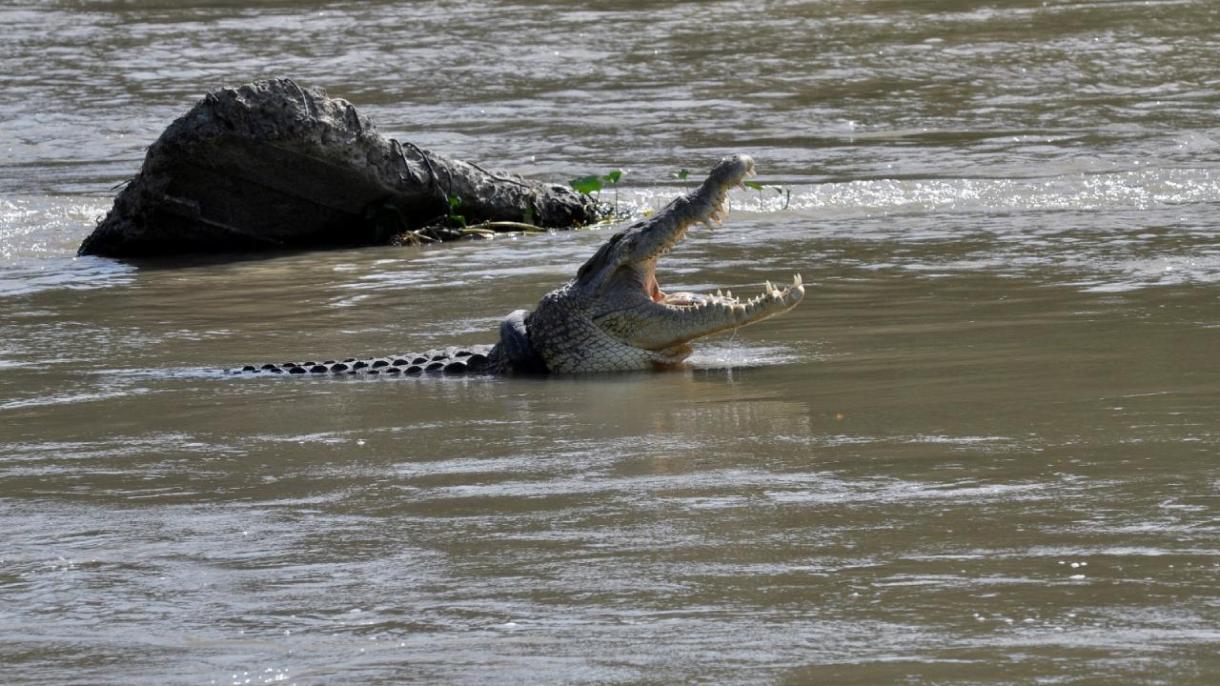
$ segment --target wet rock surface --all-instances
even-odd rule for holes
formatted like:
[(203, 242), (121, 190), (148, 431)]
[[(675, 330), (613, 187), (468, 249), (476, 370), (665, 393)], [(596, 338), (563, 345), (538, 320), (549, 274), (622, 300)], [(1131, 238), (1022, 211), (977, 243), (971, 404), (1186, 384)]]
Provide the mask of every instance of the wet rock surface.
[(274, 79), (211, 92), (167, 129), (149, 149), (140, 173), (121, 190), (110, 212), (80, 246), (79, 254), (130, 257), (389, 244), (420, 228), (444, 222), (451, 211), (450, 198), (459, 198), (466, 223), (493, 221), (526, 222), (549, 228), (572, 228), (600, 218), (597, 202), (566, 187), (491, 171), (379, 135), (371, 122), (346, 100), (328, 97), (322, 89), (303, 87), (290, 79)]

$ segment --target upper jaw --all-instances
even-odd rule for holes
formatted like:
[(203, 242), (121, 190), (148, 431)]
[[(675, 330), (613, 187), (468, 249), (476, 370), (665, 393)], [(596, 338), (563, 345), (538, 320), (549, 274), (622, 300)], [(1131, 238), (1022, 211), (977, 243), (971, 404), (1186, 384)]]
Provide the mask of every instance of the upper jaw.
[(684, 236), (687, 229), (697, 223), (719, 223), (727, 213), (725, 202), (730, 189), (741, 186), (746, 178), (755, 174), (754, 160), (749, 155), (735, 155), (723, 159), (712, 169), (707, 178), (696, 190), (674, 200), (652, 217), (630, 227), (624, 258), (628, 262), (642, 262), (655, 259), (669, 252)]
[(620, 268), (626, 267), (645, 273), (645, 282), (651, 275), (657, 259), (670, 251), (684, 236), (687, 229), (694, 224), (718, 222), (727, 214), (725, 205), (728, 191), (735, 186), (740, 186), (746, 177), (755, 173), (753, 159), (746, 155), (735, 155), (719, 161), (698, 189), (674, 200), (651, 217), (637, 222), (613, 236), (579, 269), (574, 284), (581, 292), (594, 297), (601, 293)]

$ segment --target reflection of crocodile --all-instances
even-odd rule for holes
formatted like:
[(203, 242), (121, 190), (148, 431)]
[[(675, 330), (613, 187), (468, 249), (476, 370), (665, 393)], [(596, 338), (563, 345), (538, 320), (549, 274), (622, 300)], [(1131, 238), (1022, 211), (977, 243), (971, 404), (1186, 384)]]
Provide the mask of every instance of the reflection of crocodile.
[(656, 262), (680, 241), (690, 225), (720, 220), (728, 190), (753, 172), (753, 161), (745, 155), (722, 160), (697, 190), (668, 204), (664, 209), (612, 236), (579, 270), (574, 280), (544, 296), (532, 314), (519, 309), (501, 322), (498, 344), (374, 359), (244, 366), (239, 373), (342, 374), (412, 375), (433, 372), (456, 373), (571, 373), (662, 368), (680, 364), (691, 352), (689, 340), (750, 324), (791, 309), (803, 298), (804, 290), (799, 274), (786, 288), (775, 288), (768, 281), (761, 295), (741, 301), (728, 294), (663, 293), (655, 276)]

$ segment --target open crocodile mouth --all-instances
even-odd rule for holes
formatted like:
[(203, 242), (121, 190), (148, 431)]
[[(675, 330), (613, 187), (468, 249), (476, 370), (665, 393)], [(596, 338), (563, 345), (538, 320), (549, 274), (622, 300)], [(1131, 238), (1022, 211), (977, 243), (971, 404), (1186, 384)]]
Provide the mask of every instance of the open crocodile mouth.
[(801, 276), (794, 275), (790, 284), (781, 287), (765, 281), (761, 293), (738, 299), (730, 290), (711, 293), (663, 291), (656, 275), (657, 262), (680, 242), (688, 230), (696, 224), (718, 225), (727, 214), (727, 193), (733, 186), (741, 186), (753, 170), (753, 162), (748, 156), (740, 155), (720, 161), (714, 168), (699, 189), (675, 199), (658, 213), (611, 237), (580, 269), (576, 281), (594, 302), (590, 319), (600, 330), (628, 348), (656, 353), (648, 359), (665, 365), (679, 362), (691, 353), (689, 341), (751, 324), (794, 308), (805, 295)]
[(710, 307), (718, 307), (726, 310), (746, 312), (768, 305), (789, 303), (794, 305), (804, 293), (803, 280), (800, 274), (793, 274), (792, 283), (782, 288), (777, 287), (770, 281), (764, 281), (762, 292), (755, 296), (744, 300), (734, 296), (731, 290), (718, 289), (715, 294), (707, 294), (692, 292), (682, 292), (666, 293), (661, 290), (654, 274), (651, 280), (649, 295), (654, 302), (680, 310), (700, 310)]
[(732, 185), (745, 190), (745, 179), (756, 174), (753, 162), (747, 158), (742, 170), (732, 178), (726, 180), (704, 212), (695, 214), (681, 222), (665, 245), (651, 258), (639, 264), (645, 292), (653, 302), (681, 312), (720, 312), (740, 321), (740, 326), (787, 310), (799, 302), (805, 293), (801, 274), (793, 274), (791, 283), (781, 287), (765, 280), (761, 293), (744, 299), (736, 297), (731, 290), (718, 289), (715, 293), (678, 292), (668, 293), (662, 290), (656, 275), (656, 266), (659, 258), (670, 252), (684, 237), (689, 227), (700, 223), (710, 227), (721, 224), (728, 215), (727, 192)]

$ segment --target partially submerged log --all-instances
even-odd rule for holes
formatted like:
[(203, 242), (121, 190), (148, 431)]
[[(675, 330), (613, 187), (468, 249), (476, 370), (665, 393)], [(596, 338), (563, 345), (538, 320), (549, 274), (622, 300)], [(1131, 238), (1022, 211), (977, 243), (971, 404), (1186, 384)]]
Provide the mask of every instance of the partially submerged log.
[[(80, 246), (79, 254), (123, 257), (296, 248), (313, 248), (390, 244), (423, 235), (421, 229), (455, 224), (459, 213), (466, 223), (519, 222), (549, 228), (569, 228), (597, 221), (604, 212), (594, 199), (565, 187), (488, 171), (378, 134), (369, 120), (346, 100), (329, 98), (321, 89), (300, 87), (291, 79), (275, 79), (212, 92), (169, 127), (149, 149), (140, 173), (119, 193), (110, 212)], [(442, 238), (460, 235), (440, 228), (430, 234)]]

